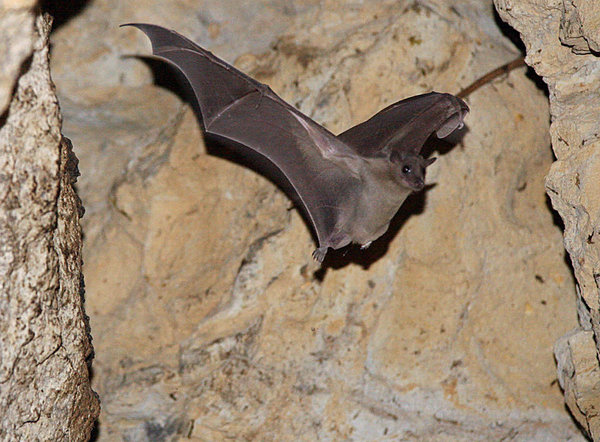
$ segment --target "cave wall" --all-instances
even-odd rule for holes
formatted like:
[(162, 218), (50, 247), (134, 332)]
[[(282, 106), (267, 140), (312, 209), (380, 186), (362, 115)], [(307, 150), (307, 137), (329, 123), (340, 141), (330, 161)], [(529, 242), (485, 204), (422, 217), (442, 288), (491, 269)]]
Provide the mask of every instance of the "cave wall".
[(495, 0), (500, 15), (520, 33), (527, 50), (527, 62), (543, 78), (549, 89), (552, 124), (550, 130), (553, 150), (556, 158), (546, 179), (546, 187), (553, 206), (564, 222), (564, 244), (573, 267), (576, 280), (577, 307), (579, 326), (558, 340), (555, 349), (559, 378), (569, 409), (589, 435), (596, 440), (600, 438), (600, 422), (596, 411), (600, 403), (598, 352), (600, 276), (600, 187), (600, 95), (600, 57), (600, 6), (597, 2), (581, 0), (553, 1), (526, 1), (518, 2)]
[(50, 76), (48, 50), (51, 19), (39, 13), (32, 2), (4, 2), (0, 8), (0, 25), (3, 29), (3, 41), (0, 47), (3, 58), (0, 85), (0, 159), (1, 165), (0, 196), (0, 439), (7, 441), (20, 440), (88, 440), (99, 411), (99, 402), (90, 385), (89, 367), (92, 351), (86, 316), (83, 311), (82, 252), (82, 239), (79, 219), (82, 213), (81, 203), (73, 187), (77, 177), (77, 160), (73, 153), (70, 141), (61, 135), (61, 117), (53, 83)]
[[(336, 133), (402, 98), (431, 90), (456, 92), (479, 76), (519, 55), (513, 43), (501, 33), (491, 2), (437, 1), (405, 2), (300, 1), (291, 5), (273, 0), (118, 3), (112, 0), (95, 0), (60, 21), (52, 36), (52, 71), (64, 120), (63, 133), (72, 140), (82, 174), (77, 186), (84, 205), (86, 304), (96, 351), (93, 384), (103, 403), (96, 440), (211, 440), (227, 438), (280, 439), (284, 434), (295, 440), (433, 438), (484, 440), (510, 437), (583, 440), (563, 405), (563, 394), (557, 383), (552, 347), (560, 336), (580, 336), (589, 348), (594, 308), (579, 309), (589, 334), (567, 334), (577, 327), (573, 274), (564, 261), (560, 230), (547, 206), (544, 181), (551, 164), (548, 100), (520, 68), (468, 96), (470, 108), (465, 134), (454, 148), (440, 148), (439, 159), (429, 170), (427, 191), (411, 197), (385, 236), (366, 251), (339, 252), (325, 270), (319, 270), (309, 256), (314, 247), (309, 228), (279, 188), (255, 172), (213, 154), (220, 147), (204, 141), (196, 119), (172, 73), (130, 55), (150, 53), (147, 41), (132, 29), (117, 29), (122, 22), (152, 22), (176, 29), (268, 84), (282, 97)], [(65, 189), (71, 189), (73, 165), (67, 142), (62, 139), (55, 98), (43, 107), (56, 117), (35, 119), (46, 124), (55, 149), (43, 169), (55, 164), (54, 179), (64, 170)], [(71, 410), (87, 410), (83, 435), (97, 412), (97, 402), (86, 383), (89, 342), (78, 334), (81, 356), (74, 372), (81, 374), (81, 397), (90, 399), (87, 408), (72, 400)], [(78, 238), (74, 210), (66, 223), (42, 217), (46, 229), (63, 225), (75, 230), (66, 238)], [(61, 333), (53, 345), (51, 355), (60, 355), (67, 341)], [(570, 392), (564, 367), (559, 356), (560, 382)], [(78, 254), (70, 252), (71, 274), (77, 274)], [(58, 323), (86, 325), (80, 307), (75, 320)], [(48, 422), (48, 409), (44, 409), (34, 426)], [(19, 72), (22, 61), (2, 68)]]

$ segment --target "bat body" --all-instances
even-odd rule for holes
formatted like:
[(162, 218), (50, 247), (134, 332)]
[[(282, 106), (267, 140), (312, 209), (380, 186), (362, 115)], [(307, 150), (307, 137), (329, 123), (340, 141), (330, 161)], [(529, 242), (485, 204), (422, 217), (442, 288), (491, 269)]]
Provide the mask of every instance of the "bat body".
[(433, 132), (442, 138), (461, 126), (469, 108), (463, 101), (449, 94), (431, 93), (409, 98), (393, 104), (366, 121), (336, 136), (281, 99), (267, 86), (258, 82), (177, 33), (155, 25), (143, 24), (129, 24), (142, 30), (151, 40), (154, 55), (175, 65), (187, 78), (197, 98), (205, 130), (209, 134), (238, 143), (261, 154), (283, 172), (299, 199), (316, 233), (319, 245), (312, 256), (321, 263), (329, 247), (336, 249), (354, 242), (366, 247), (386, 231), (392, 218), (409, 194), (424, 188), (425, 168), (436, 159), (425, 160), (420, 154), (421, 147)]

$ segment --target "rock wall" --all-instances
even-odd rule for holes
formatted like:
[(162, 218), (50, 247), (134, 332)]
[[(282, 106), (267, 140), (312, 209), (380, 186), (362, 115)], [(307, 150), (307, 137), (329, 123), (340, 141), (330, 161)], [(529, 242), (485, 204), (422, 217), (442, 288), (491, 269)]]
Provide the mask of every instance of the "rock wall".
[(221, 146), (203, 140), (198, 123), (175, 76), (161, 65), (128, 56), (150, 53), (148, 41), (136, 30), (117, 28), (123, 22), (151, 22), (174, 28), (271, 86), (281, 96), (336, 133), (358, 123), (395, 100), (431, 90), (456, 92), (481, 75), (520, 55), (499, 29), (491, 1), (301, 1), (291, 4), (274, 1), (123, 2), (96, 0), (54, 32), (52, 68), (65, 118), (64, 132), (73, 139), (82, 172), (79, 188), (84, 204), (86, 300), (96, 351), (94, 385), (103, 401), (97, 440), (218, 440), (226, 438), (267, 440), (372, 439), (522, 440), (584, 440), (564, 407), (552, 353), (555, 340), (577, 326), (573, 274), (564, 260), (561, 233), (548, 207), (543, 181), (552, 162), (547, 99), (521, 68), (473, 93), (468, 99), (471, 110), (464, 135), (456, 146), (436, 145), (440, 159), (429, 169), (427, 190), (409, 199), (385, 236), (363, 252), (353, 249), (336, 254), (326, 269), (318, 270), (309, 255), (315, 246), (307, 226), (283, 192), (259, 174), (223, 158)]
[(600, 369), (598, 362), (600, 323), (599, 309), (600, 301), (600, 139), (600, 73), (600, 4), (591, 0), (576, 0), (556, 1), (544, 0), (516, 2), (496, 0), (496, 5), (504, 20), (520, 32), (527, 49), (527, 61), (546, 82), (550, 91), (551, 129), (552, 145), (556, 158), (546, 180), (546, 187), (554, 208), (558, 211), (565, 225), (564, 243), (574, 270), (577, 283), (577, 307), (579, 327), (565, 335), (557, 343), (555, 349), (560, 383), (564, 390), (566, 402), (572, 414), (594, 440), (600, 440), (600, 420), (596, 411), (600, 405)]
[(98, 399), (90, 387), (88, 364), (92, 351), (83, 307), (81, 261), (82, 240), (79, 219), (82, 213), (81, 203), (73, 188), (77, 175), (77, 160), (73, 154), (70, 142), (61, 136), (61, 118), (53, 84), (49, 74), (48, 43), (51, 20), (36, 13), (29, 2), (4, 2), (0, 8), (0, 25), (4, 31), (0, 51), (3, 57), (0, 85), (0, 160), (1, 164), (0, 195), (0, 411), (0, 437), (3, 441), (40, 440), (72, 441), (88, 439), (99, 412)]

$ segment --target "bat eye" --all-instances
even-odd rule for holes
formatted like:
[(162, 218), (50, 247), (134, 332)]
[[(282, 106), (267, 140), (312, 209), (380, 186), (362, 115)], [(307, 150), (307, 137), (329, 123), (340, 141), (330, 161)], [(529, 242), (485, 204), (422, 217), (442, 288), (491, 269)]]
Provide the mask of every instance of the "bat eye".
[(408, 174), (411, 173), (412, 170), (410, 166), (408, 165), (404, 165), (402, 169), (402, 171), (404, 174)]

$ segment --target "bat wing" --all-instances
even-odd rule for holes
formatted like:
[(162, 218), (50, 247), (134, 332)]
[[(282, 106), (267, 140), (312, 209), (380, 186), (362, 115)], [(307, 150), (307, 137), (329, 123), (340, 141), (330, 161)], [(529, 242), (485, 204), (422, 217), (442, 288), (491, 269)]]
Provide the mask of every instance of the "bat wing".
[(303, 205), (303, 210), (313, 224), (320, 246), (325, 246), (335, 227), (341, 200), (348, 197), (360, 183), (357, 172), (352, 169), (353, 159), (359, 157), (355, 151), (341, 142), (331, 133), (281, 99), (267, 86), (253, 79), (177, 33), (155, 25), (143, 24), (129, 24), (145, 32), (151, 41), (154, 55), (171, 63), (181, 70), (191, 85), (197, 98), (206, 132), (234, 141), (259, 153), (272, 162), (286, 177)]
[(366, 121), (340, 134), (338, 138), (364, 156), (377, 156), (379, 152), (389, 149), (409, 151), (418, 154), (425, 142), (434, 131), (440, 139), (446, 136), (463, 126), (463, 120), (469, 109), (463, 100), (452, 95), (434, 92), (412, 97), (393, 104), (382, 110)]

